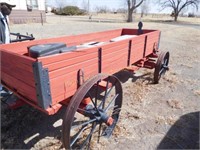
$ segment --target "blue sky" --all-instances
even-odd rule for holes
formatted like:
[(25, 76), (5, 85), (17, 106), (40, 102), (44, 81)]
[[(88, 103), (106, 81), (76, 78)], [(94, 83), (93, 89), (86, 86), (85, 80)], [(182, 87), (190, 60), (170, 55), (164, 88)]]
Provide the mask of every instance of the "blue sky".
[[(82, 8), (85, 6), (83, 5), (87, 6), (89, 1), (90, 7), (90, 11), (95, 11), (95, 8), (98, 7), (106, 6), (108, 8), (112, 10), (115, 9), (121, 8), (125, 8), (127, 7), (125, 1), (125, 0), (47, 0), (47, 4), (52, 5), (50, 6), (55, 6), (57, 7), (67, 5), (74, 5), (79, 7)], [(149, 13), (169, 13), (173, 12), (169, 9), (167, 9), (161, 10), (157, 2), (159, 1), (157, 0), (147, 0), (149, 7)], [(190, 9), (186, 9), (190, 12), (195, 12), (197, 11), (193, 8), (188, 8)], [(200, 11), (198, 11), (198, 14), (200, 14)], [(138, 8), (138, 12), (140, 9), (141, 8)], [(200, 10), (200, 7), (199, 8)]]

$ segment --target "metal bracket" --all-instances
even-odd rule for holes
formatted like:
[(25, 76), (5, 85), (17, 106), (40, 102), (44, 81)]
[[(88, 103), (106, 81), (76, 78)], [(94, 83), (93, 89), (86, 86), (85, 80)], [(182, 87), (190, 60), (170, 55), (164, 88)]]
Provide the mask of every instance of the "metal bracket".
[(145, 37), (144, 50), (143, 54), (143, 58), (145, 58), (146, 51), (147, 39), (147, 34)]
[(102, 71), (102, 48), (99, 48), (98, 51), (98, 73), (101, 73)]
[(34, 62), (33, 65), (33, 70), (35, 82), (37, 98), (38, 100), (38, 105), (44, 109), (46, 109), (51, 106), (52, 102), (50, 87), (49, 77), (49, 73), (47, 68), (43, 68), (41, 62)]
[(131, 39), (129, 42), (128, 55), (127, 66), (130, 66), (130, 61), (131, 53), (132, 41)]
[(78, 81), (77, 84), (77, 89), (85, 82), (84, 77), (84, 70), (83, 69), (79, 69), (78, 71), (77, 80)]
[(159, 36), (157, 48), (159, 49), (160, 45), (161, 33), (161, 32), (160, 30)]

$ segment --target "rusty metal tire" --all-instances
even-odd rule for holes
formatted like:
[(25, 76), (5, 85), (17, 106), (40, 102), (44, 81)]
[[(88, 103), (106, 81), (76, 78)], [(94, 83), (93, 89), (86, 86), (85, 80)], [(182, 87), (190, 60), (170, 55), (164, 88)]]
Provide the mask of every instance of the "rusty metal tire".
[(155, 84), (159, 83), (159, 81), (162, 75), (164, 75), (167, 70), (168, 70), (169, 58), (170, 54), (169, 56), (169, 52), (161, 52), (158, 57), (157, 61), (155, 65), (154, 78), (154, 82)]
[[(98, 74), (81, 85), (70, 101), (69, 105), (68, 106), (63, 120), (62, 131), (63, 146), (67, 149), (83, 149), (84, 147), (84, 142), (80, 144), (79, 136), (81, 136), (78, 134), (84, 134), (81, 132), (84, 132), (86, 124), (83, 124), (85, 123), (80, 121), (74, 122), (78, 119), (74, 115), (77, 114), (80, 105), (83, 99), (95, 88), (96, 86), (95, 91), (97, 87), (97, 92), (96, 96), (98, 93), (98, 89), (99, 81), (106, 79), (107, 79), (107, 84), (111, 82), (115, 90), (115, 93), (117, 96), (114, 101), (109, 102), (109, 104), (114, 102), (114, 108), (110, 111), (114, 111), (112, 113), (113, 120), (116, 123), (110, 126), (114, 128), (118, 120), (120, 111), (121, 110), (122, 100), (122, 87), (120, 81), (114, 76), (110, 76), (103, 74)], [(95, 98), (95, 104), (93, 101), (94, 108), (96, 112), (102, 111), (103, 109), (102, 103), (104, 104), (106, 100), (108, 94), (105, 94), (103, 99), (100, 102), (100, 106), (97, 107), (96, 101), (97, 95)], [(99, 125), (99, 129), (100, 131), (100, 126), (99, 119), (97, 122), (97, 120), (93, 122), (92, 122), (92, 126), (89, 135), (89, 140), (91, 140), (93, 132), (94, 132), (96, 126)], [(74, 133), (70, 130), (72, 129), (76, 131), (76, 126), (81, 126), (81, 129), (73, 136), (71, 136), (71, 132)], [(109, 91), (108, 86), (106, 86), (106, 91), (110, 92)], [(86, 145), (88, 142), (88, 136), (86, 139)], [(93, 120), (96, 120), (96, 116), (92, 116), (94, 117)], [(87, 116), (85, 117), (83, 114), (83, 118), (86, 118), (88, 117)], [(86, 125), (91, 125), (91, 122)], [(89, 120), (83, 120), (86, 122)], [(91, 119), (92, 120), (91, 117), (87, 119)]]

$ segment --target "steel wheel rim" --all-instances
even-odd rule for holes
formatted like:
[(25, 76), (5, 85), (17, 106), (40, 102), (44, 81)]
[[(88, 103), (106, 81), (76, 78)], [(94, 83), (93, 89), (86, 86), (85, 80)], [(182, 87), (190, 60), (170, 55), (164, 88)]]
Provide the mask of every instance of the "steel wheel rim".
[[(96, 82), (98, 86), (98, 81), (107, 78), (108, 80), (108, 76), (100, 74), (87, 81), (78, 89), (76, 93), (71, 100), (67, 110), (66, 113), (63, 123), (63, 143), (65, 148), (68, 149), (72, 149), (76, 148), (80, 149), (84, 147), (84, 142), (82, 142), (83, 144), (77, 143), (81, 141), (78, 138), (83, 136), (83, 131), (87, 133), (89, 133), (85, 139), (88, 143), (85, 144), (89, 143), (93, 134), (96, 130), (99, 125), (99, 130), (102, 128), (103, 124), (105, 128), (105, 122), (103, 122), (102, 116), (106, 115), (110, 116), (106, 113), (103, 112), (106, 111), (111, 110), (112, 112), (111, 116), (113, 117), (114, 123), (108, 128), (112, 128), (113, 131), (118, 120), (121, 107), (122, 103), (122, 89), (121, 85), (119, 81), (116, 77), (112, 76), (109, 76), (109, 81), (113, 83), (115, 81), (116, 83), (111, 87), (115, 88), (115, 93), (114, 100), (112, 98), (111, 101), (115, 101), (114, 102), (114, 106), (118, 106), (114, 108), (108, 108), (109, 106), (105, 104), (104, 108), (103, 105), (103, 100), (98, 103), (98, 101), (95, 109), (96, 98), (94, 97), (93, 96), (93, 101), (92, 103), (96, 112), (93, 118), (88, 116), (85, 118), (89, 118), (90, 121), (85, 121), (86, 124), (81, 123), (79, 127), (81, 127), (79, 131), (72, 136), (72, 130), (75, 129), (73, 125), (74, 125), (74, 119), (75, 115), (77, 118), (77, 112), (74, 110), (79, 110), (80, 112), (80, 109), (78, 108), (81, 101), (85, 96), (88, 96), (88, 91), (90, 94), (90, 92), (95, 85)], [(100, 115), (99, 120), (97, 120), (98, 116), (96, 116), (97, 111), (102, 111), (102, 115)], [(107, 103), (108, 101), (107, 97), (105, 98), (106, 93), (103, 98), (104, 98)], [(89, 132), (85, 130), (88, 126)], [(78, 134), (80, 130), (82, 135), (78, 135)], [(106, 88), (107, 92), (111, 88)], [(83, 112), (88, 115), (90, 113)], [(101, 133), (99, 131), (98, 135)]]
[(162, 75), (164, 75), (168, 69), (169, 57), (169, 56), (167, 53), (164, 57), (160, 67), (159, 75), (159, 79)]
[(161, 54), (159, 56), (155, 66), (154, 77), (154, 83), (158, 83), (162, 75), (164, 75), (168, 69), (169, 59), (169, 52), (161, 52)]

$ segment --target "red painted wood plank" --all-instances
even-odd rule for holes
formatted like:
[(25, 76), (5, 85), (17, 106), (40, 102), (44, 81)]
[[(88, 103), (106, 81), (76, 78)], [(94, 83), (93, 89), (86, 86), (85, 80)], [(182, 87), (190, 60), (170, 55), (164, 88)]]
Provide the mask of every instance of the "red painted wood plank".
[(10, 59), (10, 61), (20, 62), (20, 63), (32, 66), (32, 63), (35, 62), (35, 59), (33, 59), (29, 57), (20, 55), (13, 53), (12, 53), (8, 51), (1, 50), (0, 53), (1, 51), (2, 62), (6, 57), (6, 59)]
[[(102, 60), (102, 64), (106, 64), (110, 62), (116, 61), (117, 59), (123, 57), (121, 56), (126, 56), (128, 59), (128, 52), (127, 48), (125, 48), (120, 51), (114, 52), (110, 54), (104, 55), (103, 54)], [(126, 60), (123, 60), (127, 62), (127, 58)]]
[(123, 49), (128, 49), (128, 40), (127, 42), (120, 44), (114, 45), (116, 46), (108, 47), (102, 47), (102, 54), (103, 56), (108, 54), (112, 54), (114, 52), (121, 51)]
[(56, 97), (54, 97), (52, 98), (52, 102), (56, 104), (56, 103), (61, 102), (65, 100), (74, 95), (77, 90), (78, 89), (73, 89), (73, 90), (66, 93), (62, 93)]
[[(35, 84), (34, 77), (33, 73), (27, 72), (23, 70), (20, 70), (16, 68), (13, 66), (14, 67), (10, 66), (4, 67), (4, 65), (1, 66), (1, 71), (9, 75), (14, 77), (20, 81), (21, 81), (34, 88), (35, 88)], [(2, 80), (4, 80), (3, 78), (2, 76)]]
[(19, 61), (15, 61), (14, 59), (10, 59), (9, 57), (1, 57), (1, 60), (2, 66), (6, 67), (11, 66), (16, 68), (20, 70), (23, 70), (28, 72), (33, 73), (32, 65), (28, 65), (24, 64)]
[[(60, 76), (59, 76), (56, 78), (51, 79), (50, 82), (51, 87), (54, 88), (59, 87), (60, 85), (68, 87), (72, 85), (71, 83), (73, 83), (77, 81), (77, 74), (78, 70), (73, 71), (75, 72), (71, 72), (67, 74)], [(85, 78), (87, 78), (87, 76), (86, 76), (89, 72), (93, 72), (98, 73), (98, 72), (97, 68), (98, 70), (97, 64), (93, 64), (95, 65), (88, 66), (84, 68), (83, 67)]]
[[(70, 96), (73, 94), (69, 92), (74, 91), (72, 90), (77, 89), (77, 78), (76, 74), (78, 73), (74, 72), (73, 75), (74, 73), (73, 77), (72, 74), (70, 74), (71, 76), (70, 80), (66, 80), (67, 78), (61, 82), (60, 83), (60, 84), (53, 85), (53, 83), (49, 83), (51, 84), (51, 94), (53, 99), (60, 96), (61, 95), (65, 96), (62, 98), (69, 98), (66, 96)], [(92, 77), (98, 73), (94, 72), (89, 72), (89, 70), (86, 70), (85, 73), (85, 80), (86, 80)], [(60, 101), (62, 101), (61, 99)]]
[(90, 60), (74, 64), (75, 65), (70, 65), (56, 70), (49, 72), (49, 76), (51, 80), (52, 79), (62, 75), (65, 75), (71, 72), (76, 71), (80, 69), (82, 69), (91, 65), (97, 64), (96, 65), (95, 71), (96, 70), (98, 69), (98, 65), (97, 62), (98, 64), (98, 59), (96, 58), (93, 59), (90, 59)]
[[(112, 63), (108, 65), (103, 68), (103, 73), (112, 74), (113, 74), (121, 70), (127, 66), (127, 62), (122, 62), (124, 61), (120, 62), (120, 61), (116, 63)], [(112, 68), (110, 68), (111, 64), (112, 66), (116, 66)]]
[(86, 55), (85, 55), (71, 59), (70, 59), (63, 61), (58, 62), (51, 64), (50, 64), (47, 66), (50, 72), (51, 71), (55, 70), (68, 66), (73, 65), (77, 63), (86, 61), (94, 58), (98, 58), (98, 53), (96, 52), (97, 53), (93, 53)]
[(97, 53), (97, 49), (99, 48), (95, 47), (93, 48), (89, 48), (81, 50), (77, 50), (73, 52), (69, 52), (55, 55), (51, 56), (41, 57), (37, 59), (43, 63), (43, 65), (46, 65), (58, 62), (65, 60), (66, 60), (77, 57), (85, 55), (92, 53)]
[(37, 102), (36, 93), (36, 92), (35, 88), (32, 87), (23, 82), (16, 79), (16, 78), (9, 75), (3, 72), (1, 72), (1, 75), (3, 80), (7, 85), (8, 83), (8, 86), (13, 88), (17, 90), (17, 92), (23, 95), (29, 99), (34, 100), (32, 101)]

